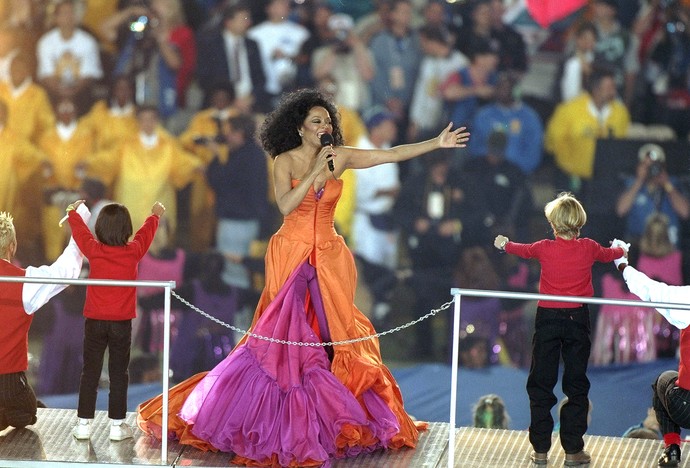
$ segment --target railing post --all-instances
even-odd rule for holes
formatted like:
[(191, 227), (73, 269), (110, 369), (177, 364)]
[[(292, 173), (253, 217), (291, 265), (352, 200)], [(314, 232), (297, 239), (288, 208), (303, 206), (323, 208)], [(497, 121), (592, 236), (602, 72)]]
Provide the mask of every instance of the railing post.
[(449, 427), (448, 467), (453, 468), (455, 456), (455, 439), (456, 417), (457, 395), (458, 370), (459, 362), (459, 340), (461, 295), (459, 288), (452, 288), (451, 293), (454, 298), (454, 305), (452, 343), (451, 380), (451, 395), (450, 404)]
[(164, 301), (164, 335), (163, 364), (162, 362), (163, 370), (162, 376), (163, 380), (162, 405), (161, 438), (161, 465), (167, 465), (168, 434), (169, 412), (169, 378), (170, 374), (169, 370), (170, 340), (170, 315), (171, 295), (172, 285), (168, 284), (165, 288)]

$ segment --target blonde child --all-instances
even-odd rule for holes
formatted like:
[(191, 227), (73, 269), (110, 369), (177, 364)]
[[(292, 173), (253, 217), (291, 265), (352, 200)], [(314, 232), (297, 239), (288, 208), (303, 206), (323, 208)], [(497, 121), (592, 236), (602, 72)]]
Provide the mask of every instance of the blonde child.
[[(591, 349), (589, 312), (587, 304), (546, 300), (539, 300), (536, 315), (531, 367), (526, 387), (530, 401), (531, 421), (529, 431), (529, 438), (534, 450), (531, 456), (533, 463), (541, 465), (547, 465), (554, 422), (550, 411), (558, 401), (553, 391), (558, 379), (559, 363), (562, 356), (564, 364), (562, 388), (569, 401), (561, 410), (560, 441), (566, 453), (565, 466), (576, 466), (589, 464), (591, 457), (584, 449), (583, 436), (587, 429), (588, 397), (590, 385), (586, 372)], [(525, 259), (536, 258), (541, 264), (540, 294), (592, 297), (593, 293), (591, 268), (594, 262), (610, 262), (624, 255), (622, 247), (606, 248), (591, 239), (578, 237), (587, 217), (585, 210), (576, 198), (568, 193), (562, 193), (545, 206), (545, 215), (551, 226), (555, 240), (546, 239), (530, 244), (521, 244), (513, 242), (503, 235), (497, 235), (494, 244), (496, 248)]]
[[(106, 347), (109, 353), (108, 367), (110, 382), (108, 413), (111, 420), (109, 438), (115, 442), (132, 437), (132, 429), (124, 423), (127, 407), (128, 369), (131, 348), (132, 320), (136, 315), (136, 291), (134, 287), (107, 286), (88, 286), (83, 313), (85, 317), (83, 367), (80, 382), (78, 409), (78, 422), (73, 431), (73, 436), (79, 440), (90, 439), (91, 423), (94, 418), (98, 387)], [(136, 280), (138, 263), (147, 251), (158, 227), (160, 216), (166, 211), (163, 205), (157, 202), (152, 207), (152, 213), (130, 241), (133, 231), (131, 218), (126, 206), (116, 203), (108, 204), (101, 209), (95, 225), (95, 237), (75, 211), (85, 201), (79, 200), (68, 207), (68, 220), (76, 243), (90, 264), (90, 279)]]

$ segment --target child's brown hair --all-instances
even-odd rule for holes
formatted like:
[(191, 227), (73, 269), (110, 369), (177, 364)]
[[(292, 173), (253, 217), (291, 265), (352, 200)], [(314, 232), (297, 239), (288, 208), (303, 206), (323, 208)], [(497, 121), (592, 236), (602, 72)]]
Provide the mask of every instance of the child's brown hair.
[(95, 227), (95, 233), (97, 238), (101, 243), (112, 246), (123, 246), (127, 244), (133, 233), (132, 221), (128, 210), (124, 205), (117, 203), (110, 203), (103, 207), (98, 216)]

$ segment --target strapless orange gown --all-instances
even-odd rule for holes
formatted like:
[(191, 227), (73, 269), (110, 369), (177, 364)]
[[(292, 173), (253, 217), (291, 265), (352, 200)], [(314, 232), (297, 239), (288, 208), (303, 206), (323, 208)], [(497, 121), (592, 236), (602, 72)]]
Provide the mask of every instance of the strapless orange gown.
[[(264, 311), (267, 317), (275, 308), (273, 302), (285, 296), (286, 283), (294, 278), (296, 271), (306, 266), (315, 271), (328, 330), (321, 330), (313, 313), (308, 320), (311, 328), (318, 337), (324, 336), (334, 342), (372, 335), (375, 331), (369, 320), (354, 304), (357, 274), (353, 257), (342, 238), (334, 229), (334, 211), (342, 190), (342, 181), (329, 179), (319, 195), (311, 189), (299, 207), (285, 217), (283, 224), (270, 240), (265, 260), (266, 272), (265, 287), (256, 309), (252, 325), (253, 331), (261, 326)], [(367, 427), (346, 428), (335, 440), (340, 456), (357, 453), (353, 448), (360, 447), (364, 451), (382, 446), (389, 448), (414, 447), (426, 423), (415, 423), (405, 411), (400, 390), (388, 368), (383, 364), (378, 339), (370, 339), (359, 342), (334, 346), (325, 361), (336, 380), (348, 390), (371, 420), (373, 411), (367, 410), (367, 400), (371, 408), (371, 394), (396, 417), (397, 432), (385, 441), (379, 441)], [(199, 382), (205, 382), (206, 372), (194, 376), (170, 389), (169, 435), (178, 438), (180, 442), (205, 450), (216, 450), (211, 443), (196, 436), (193, 426), (179, 416), (182, 407)], [(160, 437), (162, 403), (160, 396), (139, 405), (138, 420), (141, 429)], [(237, 455), (232, 462), (256, 466), (278, 466), (275, 458), (270, 462), (254, 460)], [(250, 340), (242, 340), (226, 360), (241, 350)], [(320, 465), (324, 460), (313, 460), (313, 465)], [(310, 301), (308, 292), (305, 301)]]

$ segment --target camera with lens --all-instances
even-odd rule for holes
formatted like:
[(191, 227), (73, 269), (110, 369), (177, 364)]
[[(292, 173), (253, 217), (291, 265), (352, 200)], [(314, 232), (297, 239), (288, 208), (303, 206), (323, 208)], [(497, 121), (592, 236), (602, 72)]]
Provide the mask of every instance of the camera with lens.
[[(128, 28), (137, 40), (144, 39), (149, 33), (151, 28), (155, 25), (152, 17), (145, 13), (135, 17), (130, 22)], [(147, 10), (150, 8), (147, 0), (132, 1), (130, 6), (143, 8)]]
[(150, 27), (150, 18), (146, 15), (141, 15), (131, 22), (130, 21), (129, 29), (134, 35), (138, 39), (143, 39)]
[(662, 173), (664, 169), (664, 165), (663, 160), (657, 152), (652, 150), (648, 154), (649, 159), (652, 161), (648, 169), (648, 174), (651, 179), (657, 176)]

